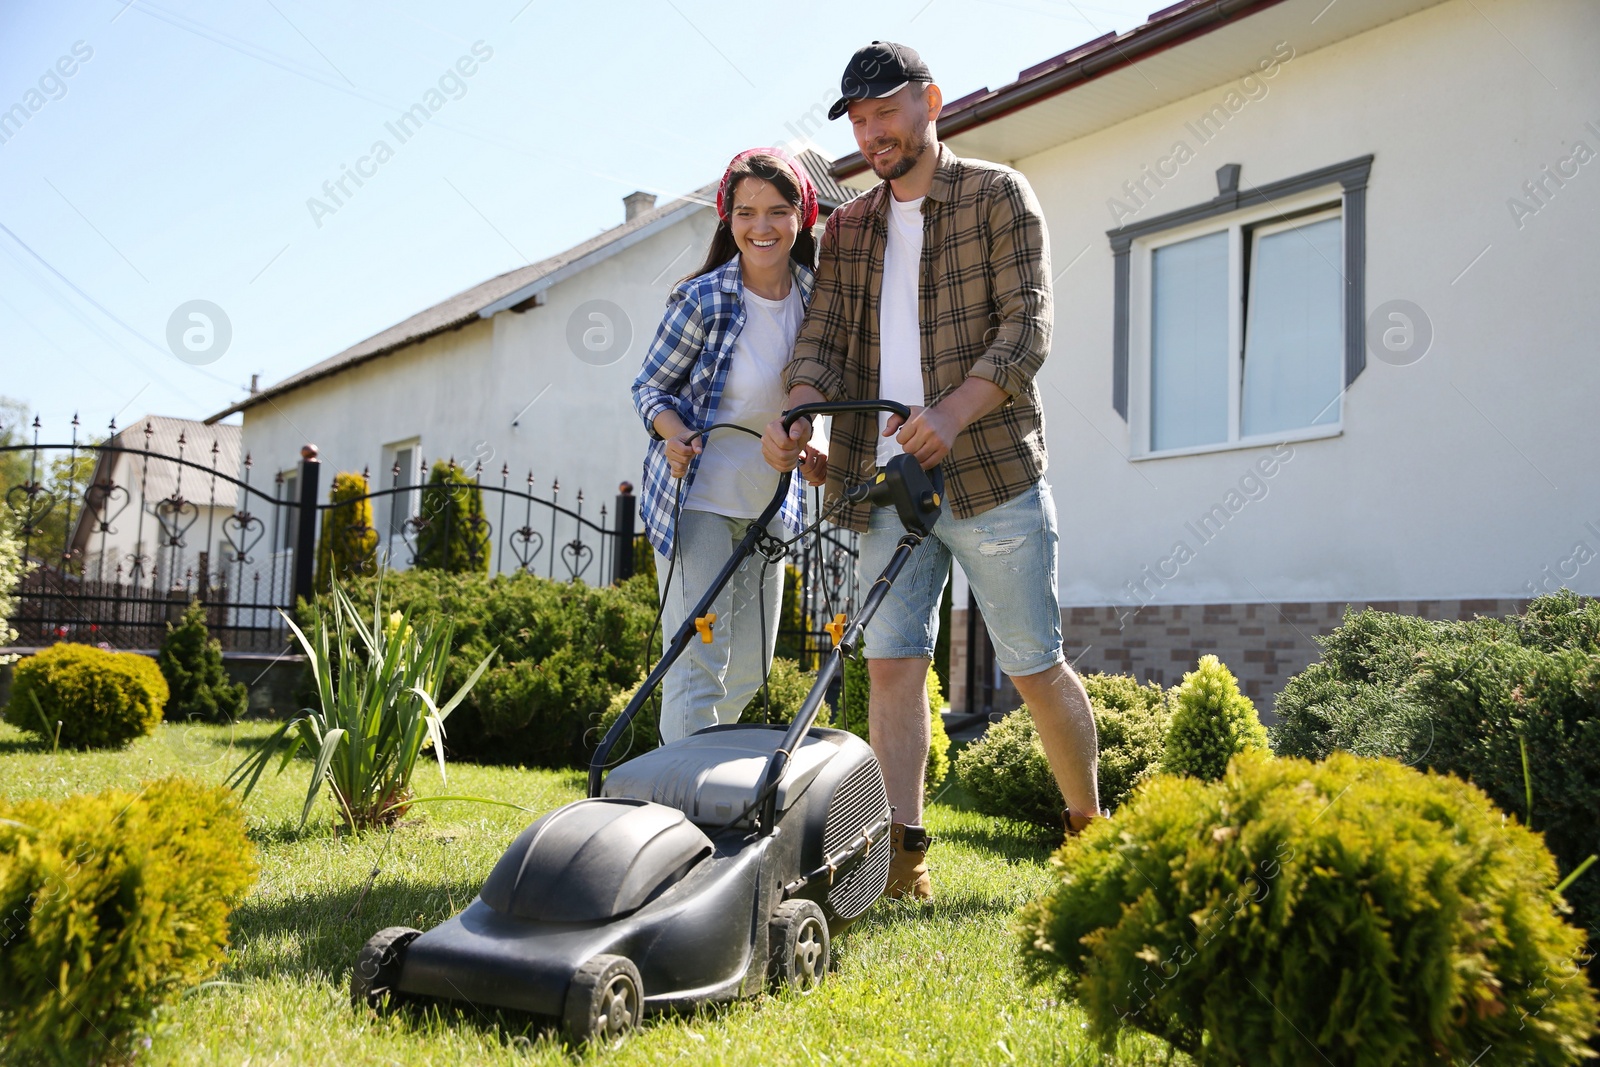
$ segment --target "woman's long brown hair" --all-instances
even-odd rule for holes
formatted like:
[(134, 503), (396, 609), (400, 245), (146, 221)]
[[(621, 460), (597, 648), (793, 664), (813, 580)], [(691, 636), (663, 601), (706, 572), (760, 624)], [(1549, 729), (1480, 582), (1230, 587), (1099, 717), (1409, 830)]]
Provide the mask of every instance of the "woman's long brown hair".
[[(732, 195), (744, 178), (757, 178), (771, 183), (785, 200), (799, 210), (801, 199), (799, 179), (787, 164), (774, 156), (758, 153), (734, 163), (727, 178), (729, 217), (719, 219), (705, 259), (700, 266), (683, 280), (703, 275), (729, 262), (739, 251), (731, 231)], [(801, 225), (790, 253), (791, 260), (815, 270), (817, 252), (813, 230)]]

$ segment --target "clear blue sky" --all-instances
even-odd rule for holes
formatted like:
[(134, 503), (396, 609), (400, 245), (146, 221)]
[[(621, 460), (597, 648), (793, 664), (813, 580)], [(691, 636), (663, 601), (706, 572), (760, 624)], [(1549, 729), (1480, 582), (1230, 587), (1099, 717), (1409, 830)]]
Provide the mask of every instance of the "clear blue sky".
[[(621, 221), (621, 196), (639, 188), (670, 197), (715, 179), (737, 149), (787, 141), (812, 105), (831, 103), (850, 52), (876, 37), (917, 46), (950, 98), (1012, 81), (1019, 70), (1105, 32), (1135, 27), (1159, 1), (929, 0), (884, 3), (716, 4), (661, 0), (608, 4), (513, 0), (444, 3), (331, 0), (0, 2), (0, 110), (23, 104), (0, 136), (0, 394), (27, 402), (60, 440), (75, 410), (91, 432), (150, 413), (203, 418), (241, 396), (253, 372), (268, 385), (481, 280), (559, 251)], [(181, 362), (167, 348), (168, 320), (180, 305), (201, 298), (222, 307), (233, 329), (228, 351), (209, 366)], [(386, 127), (450, 74), (428, 124), (403, 144)], [(323, 191), (383, 140), (394, 156), (362, 165), (369, 175), (337, 204)], [(816, 147), (832, 157), (854, 149), (848, 128), (837, 122), (815, 133)], [(334, 209), (312, 214), (311, 197)]]

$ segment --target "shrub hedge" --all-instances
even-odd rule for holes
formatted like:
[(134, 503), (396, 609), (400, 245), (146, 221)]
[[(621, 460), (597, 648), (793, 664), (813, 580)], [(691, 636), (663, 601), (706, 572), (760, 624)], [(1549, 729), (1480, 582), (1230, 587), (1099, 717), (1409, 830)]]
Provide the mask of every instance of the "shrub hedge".
[[(1600, 850), (1600, 679), (1600, 602), (1565, 591), (1535, 599), (1521, 616), (1440, 622), (1370, 610), (1347, 613), (1341, 626), (1322, 641), (1324, 657), (1290, 680), (1274, 706), (1283, 720), (1273, 729), (1274, 745), (1281, 754), (1318, 758), (1338, 749), (1387, 756), (1468, 779), (1485, 791), (1498, 806), (1541, 831), (1564, 876)], [(1589, 870), (1564, 890), (1579, 923), (1588, 929), (1591, 945), (1600, 945), (1600, 870)], [(1524, 744), (1530, 774), (1522, 773)], [(1531, 814), (1526, 800), (1529, 787), (1534, 795)]]
[(1186, 673), (1172, 695), (1173, 710), (1161, 763), (1161, 772), (1214, 780), (1222, 776), (1232, 755), (1248, 750), (1269, 750), (1268, 735), (1251, 701), (1242, 694), (1233, 675), (1214, 654), (1200, 657), (1195, 671)]
[[(991, 727), (956, 758), (956, 774), (984, 813), (1023, 819), (1054, 830), (1061, 829), (1062, 798), (1025, 704)], [(1099, 748), (1099, 786), (1101, 806), (1111, 811), (1122, 805), (1137, 784), (1156, 771), (1163, 752), (1170, 715), (1168, 696), (1156, 682), (1138, 683), (1131, 676), (1095, 673), (1080, 676), (1090, 701), (1097, 728)]]
[(1562, 920), (1556, 867), (1538, 835), (1501, 816), (1481, 790), (1454, 778), (1339, 752), (1319, 764), (1252, 751), (1237, 756), (1220, 782), (1161, 775), (1140, 789), (1115, 819), (1066, 842), (1053, 860), (1057, 884), (1018, 917), (1025, 967), (1035, 980), (1057, 982), (1086, 1009), (1092, 1031), (1109, 1051), (1125, 1023), (1159, 1036), (1206, 1065), (1469, 1063), (1492, 1047), (1497, 1062), (1566, 1065), (1588, 1055), (1583, 1043), (1595, 1032), (1597, 1003), (1576, 960), (1584, 935)]
[[(553, 767), (575, 766), (587, 762), (586, 736), (617, 691), (635, 684), (646, 661), (645, 648), (656, 612), (656, 587), (639, 575), (617, 586), (599, 588), (519, 573), (491, 577), (420, 568), (383, 576), (383, 611), (405, 611), (421, 622), (447, 614), (454, 622), (453, 648), (443, 690), (452, 693), (491, 650), (498, 647), (496, 660), (449, 719), (446, 742), (450, 757), (482, 762)], [(372, 604), (374, 579), (353, 583), (350, 592), (356, 604)]]
[(155, 660), (136, 653), (110, 651), (87, 645), (62, 642), (18, 662), (14, 667), (12, 691), (5, 712), (6, 722), (53, 743), (59, 727), (59, 744), (69, 748), (120, 748), (135, 738), (152, 733), (161, 720), (170, 690)]
[(137, 793), (119, 790), (55, 800), (0, 803), (0, 1032), (9, 1062), (73, 1064), (125, 1060), (136, 1032), (166, 998), (209, 977), (224, 958), (229, 914), (254, 882), (259, 867), (239, 804), (227, 790), (176, 778), (149, 783)]

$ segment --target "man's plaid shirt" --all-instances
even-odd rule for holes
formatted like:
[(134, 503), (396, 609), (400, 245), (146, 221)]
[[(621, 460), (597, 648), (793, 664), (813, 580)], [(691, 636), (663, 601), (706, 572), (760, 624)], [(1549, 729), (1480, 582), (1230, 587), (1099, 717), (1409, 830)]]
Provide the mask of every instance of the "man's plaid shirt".
[[(674, 409), (688, 429), (704, 429), (715, 422), (736, 342), (746, 320), (740, 257), (736, 255), (723, 266), (677, 284), (669, 295), (666, 312), (631, 389), (635, 408), (651, 437), (645, 458), (640, 510), (647, 539), (662, 555), (671, 557), (674, 539), (673, 516), (677, 485), (665, 456), (665, 443), (654, 429), (654, 419), (668, 408)], [(804, 510), (804, 484), (798, 474), (791, 476), (791, 488), (779, 516), (792, 536), (801, 530)], [(802, 303), (810, 300), (815, 275), (807, 267), (790, 261), (793, 284), (799, 287)], [(701, 457), (694, 457), (680, 487), (687, 500)], [(764, 465), (750, 476), (764, 480), (775, 473)]]
[[(966, 519), (1013, 498), (1036, 483), (1047, 467), (1043, 417), (1035, 376), (1051, 346), (1053, 306), (1048, 246), (1043, 211), (1025, 178), (1009, 167), (957, 157), (940, 143), (937, 171), (923, 205), (924, 233), (919, 279), (919, 314), (924, 395), (931, 406), (973, 376), (991, 381), (1010, 395), (1001, 407), (970, 424), (942, 464), (954, 515)], [(884, 182), (832, 213), (826, 224), (814, 294), (784, 379), (786, 388), (806, 383), (831, 400), (873, 399), (879, 395), (879, 307), (887, 236), (888, 184)], [(829, 445), (829, 496), (836, 499), (845, 481), (857, 482), (873, 469), (879, 425), (876, 415), (835, 415)], [(867, 529), (868, 505), (847, 506), (841, 522), (857, 530)]]

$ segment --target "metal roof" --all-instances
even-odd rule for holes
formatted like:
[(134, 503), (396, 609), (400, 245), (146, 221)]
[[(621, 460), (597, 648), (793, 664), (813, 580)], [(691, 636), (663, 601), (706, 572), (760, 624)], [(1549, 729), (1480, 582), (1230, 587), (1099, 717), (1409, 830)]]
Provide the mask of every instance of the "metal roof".
[[(1187, 0), (1153, 13), (1146, 22), (1122, 34), (1105, 34), (1020, 71), (1016, 81), (993, 91), (986, 87), (946, 102), (938, 122), (939, 136), (960, 154), (1010, 163), (1256, 72), (1256, 64), (1279, 41), (1288, 42), (1299, 56), (1419, 11), (1443, 0), (1234, 0)], [(857, 151), (834, 162), (832, 176), (855, 185), (876, 180)]]

